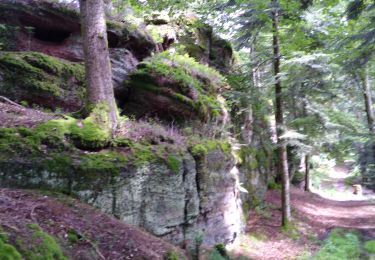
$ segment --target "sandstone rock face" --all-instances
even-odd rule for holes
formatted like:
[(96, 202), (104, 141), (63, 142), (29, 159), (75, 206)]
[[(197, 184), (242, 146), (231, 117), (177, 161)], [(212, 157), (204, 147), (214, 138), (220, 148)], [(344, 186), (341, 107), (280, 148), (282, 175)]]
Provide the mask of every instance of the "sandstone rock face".
[(39, 53), (31, 52), (24, 53), (10, 52), (0, 53), (0, 94), (20, 103), (27, 103), (28, 106), (36, 106), (56, 110), (71, 112), (76, 111), (82, 108), (84, 101), (85, 88), (84, 85), (84, 68), (82, 64), (74, 63), (69, 62)]
[[(128, 223), (143, 227), (148, 231), (173, 243), (193, 247), (201, 241), (206, 246), (233, 241), (242, 230), (242, 208), (239, 190), (239, 177), (236, 171), (233, 157), (222, 149), (208, 149), (204, 155), (197, 157), (192, 151), (184, 150), (176, 154), (151, 142), (147, 155), (166, 150), (176, 158), (178, 167), (172, 171), (165, 158), (141, 164), (131, 160), (138, 157), (127, 157), (138, 143), (131, 147), (107, 147), (102, 151), (87, 151), (82, 147), (74, 147), (72, 136), (64, 133), (70, 126), (61, 129), (53, 127), (47, 131), (35, 133), (27, 129), (0, 129), (0, 158), (0, 187), (9, 187), (47, 189), (73, 195)], [(82, 107), (84, 94), (83, 54), (81, 44), (79, 17), (76, 12), (51, 2), (27, 0), (2, 0), (0, 4), (0, 23), (9, 25), (15, 36), (14, 42), (7, 47), (14, 52), (0, 53), (0, 94), (19, 102), (23, 101), (43, 107), (70, 112), (78, 110)], [(115, 90), (118, 100), (123, 103), (127, 114), (146, 115), (159, 117), (166, 116), (168, 123), (180, 119), (185, 122), (198, 121), (200, 126), (207, 126), (214, 118), (216, 126), (224, 122), (223, 105), (218, 98), (220, 92), (226, 87), (225, 80), (218, 72), (183, 55), (171, 55), (167, 53), (151, 56), (158, 46), (143, 28), (133, 28), (126, 23), (110, 21), (107, 27)], [(178, 39), (182, 43), (186, 44), (188, 52), (201, 63), (211, 65), (223, 72), (228, 72), (233, 60), (230, 45), (213, 36), (211, 28), (201, 27), (192, 33)], [(152, 24), (159, 26), (168, 22), (160, 20)], [(247, 173), (243, 173), (243, 183), (247, 181)], [(257, 186), (260, 182), (253, 180), (252, 184)], [(187, 39), (191, 36), (195, 37), (191, 42)], [(4, 144), (5, 139), (13, 142)]]
[[(0, 23), (6, 25), (13, 40), (4, 49), (13, 51), (40, 52), (52, 56), (75, 62), (83, 62), (83, 52), (80, 26), (79, 13), (60, 4), (45, 1), (23, 0), (6, 0), (0, 2)], [(156, 50), (157, 46), (150, 35), (141, 26), (137, 28), (125, 21), (123, 22), (109, 21), (107, 25), (108, 29), (108, 38), (113, 69), (113, 74), (114, 88), (117, 90), (126, 78), (128, 74), (134, 70), (139, 61), (149, 56)]]
[(77, 196), (82, 200), (99, 208), (104, 212), (109, 213), (130, 224), (142, 227), (156, 236), (161, 237), (177, 245), (183, 244), (194, 247), (197, 236), (201, 236), (203, 245), (210, 246), (220, 243), (228, 243), (234, 240), (241, 231), (242, 225), (242, 215), (239, 194), (237, 189), (236, 176), (229, 172), (233, 165), (232, 160), (224, 155), (220, 150), (208, 152), (206, 159), (197, 163), (189, 153), (177, 159), (181, 162), (178, 172), (172, 172), (164, 163), (152, 163), (137, 167), (126, 168), (117, 176), (107, 174), (92, 172), (81, 174), (74, 172), (57, 172), (47, 171), (42, 164), (32, 163), (25, 161), (9, 161), (1, 160), (0, 165), (0, 187), (39, 188), (61, 191)]
[(143, 61), (138, 66), (136, 71), (129, 76), (129, 80), (125, 84), (129, 89), (129, 94), (125, 106), (125, 113), (136, 115), (137, 117), (150, 116), (155, 116), (170, 121), (186, 120), (184, 121), (195, 120), (206, 121), (210, 119), (223, 117), (223, 113), (221, 105), (218, 99), (218, 94), (226, 85), (225, 81), (221, 74), (205, 65), (200, 64), (188, 56), (171, 53), (167, 51), (156, 55)]
[(182, 44), (190, 56), (194, 58), (199, 62), (210, 66), (225, 74), (229, 72), (234, 63), (233, 50), (229, 42), (221, 38), (214, 34), (212, 27), (204, 23), (196, 17), (182, 16), (174, 20), (166, 20), (162, 23), (159, 22), (159, 16), (155, 16), (154, 19), (149, 18), (148, 23), (149, 23), (148, 28), (152, 31), (159, 35), (160, 40), (159, 44), (164, 46), (173, 47), (168, 44), (168, 41), (175, 42)]

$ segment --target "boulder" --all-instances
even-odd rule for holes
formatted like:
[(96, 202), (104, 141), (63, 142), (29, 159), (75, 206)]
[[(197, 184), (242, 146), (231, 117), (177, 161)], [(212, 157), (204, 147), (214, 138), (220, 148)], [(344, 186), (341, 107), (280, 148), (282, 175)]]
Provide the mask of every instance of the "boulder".
[(84, 78), (84, 68), (82, 64), (69, 62), (39, 53), (31, 52), (22, 52), (18, 53), (10, 52), (0, 52), (0, 94), (27, 106), (34, 106), (69, 112), (77, 111), (83, 107), (85, 93)]
[(220, 118), (223, 114), (222, 107), (218, 99), (218, 95), (226, 86), (224, 78), (216, 71), (205, 65), (200, 64), (186, 55), (179, 55), (167, 51), (153, 56), (139, 64), (136, 71), (130, 75), (130, 79), (126, 82), (125, 86), (129, 92), (125, 101), (124, 108), (124, 112), (130, 115), (134, 115), (138, 118), (148, 116), (153, 116), (170, 121), (177, 120), (199, 120), (206, 121), (213, 118)]

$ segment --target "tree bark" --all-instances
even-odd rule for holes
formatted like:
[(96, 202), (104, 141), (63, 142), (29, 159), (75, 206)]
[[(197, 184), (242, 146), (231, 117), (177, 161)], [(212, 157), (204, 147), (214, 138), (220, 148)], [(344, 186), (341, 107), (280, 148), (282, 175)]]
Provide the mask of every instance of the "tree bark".
[(276, 130), (278, 150), (278, 165), (277, 170), (282, 179), (282, 226), (287, 226), (291, 219), (290, 200), (290, 186), (288, 169), (287, 154), (286, 145), (285, 141), (281, 138), (284, 133), (283, 105), (282, 90), (280, 75), (280, 53), (279, 30), (278, 26), (279, 22), (279, 6), (277, 0), (272, 0), (272, 5), (274, 9), (272, 13), (273, 39), (273, 51), (274, 57), (273, 62), (275, 81), (275, 112)]
[(310, 170), (309, 163), (310, 165), (309, 161), (310, 157), (309, 155), (305, 155), (305, 185), (304, 190), (308, 192), (310, 191)]
[(83, 42), (85, 61), (88, 109), (90, 112), (99, 107), (104, 108), (107, 119), (103, 121), (108, 125), (102, 127), (109, 127), (113, 134), (117, 126), (117, 108), (114, 96), (111, 67), (109, 55), (105, 17), (103, 0), (80, 0), (80, 7)]
[(374, 115), (372, 99), (371, 86), (368, 69), (366, 67), (364, 76), (362, 80), (363, 92), (364, 97), (366, 114), (367, 118), (368, 125), (370, 132), (370, 133), (375, 134), (374, 121)]

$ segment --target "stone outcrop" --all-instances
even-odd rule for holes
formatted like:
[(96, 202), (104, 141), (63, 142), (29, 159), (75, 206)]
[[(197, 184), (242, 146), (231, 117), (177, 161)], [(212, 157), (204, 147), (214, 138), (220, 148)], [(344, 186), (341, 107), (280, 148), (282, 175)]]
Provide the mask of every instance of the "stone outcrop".
[(222, 108), (220, 104), (217, 100), (217, 96), (226, 86), (224, 79), (219, 73), (207, 66), (198, 63), (193, 59), (187, 56), (165, 52), (147, 59), (138, 65), (137, 70), (129, 76), (130, 80), (126, 82), (125, 86), (130, 90), (127, 99), (124, 110), (126, 114), (133, 114), (138, 117), (149, 116), (156, 116), (169, 121), (180, 120), (200, 119), (205, 122), (209, 119), (221, 117)]
[[(79, 15), (78, 12), (61, 4), (45, 1), (23, 0), (5, 0), (0, 2), (0, 24), (5, 25), (6, 43), (1, 49), (6, 50), (14, 51), (39, 52), (70, 61), (79, 62), (83, 62), (83, 53)], [(134, 70), (139, 61), (149, 56), (157, 49), (156, 44), (152, 38), (146, 31), (144, 26), (136, 26), (127, 21), (118, 22), (110, 20), (107, 24), (108, 41), (110, 49), (114, 80), (114, 86), (116, 90), (122, 83), (128, 73)]]
[(149, 23), (148, 28), (158, 36), (159, 40), (159, 44), (164, 45), (169, 41), (175, 42), (181, 45), (183, 45), (188, 54), (199, 62), (210, 66), (225, 74), (229, 73), (234, 63), (233, 49), (230, 43), (216, 35), (213, 31), (212, 27), (204, 23), (196, 17), (191, 15), (180, 15), (182, 16), (174, 19), (164, 19), (162, 24), (160, 16), (156, 15), (148, 18), (147, 22)]
[[(222, 144), (224, 140), (214, 140), (212, 136), (219, 136), (222, 129), (214, 130), (209, 141), (202, 128), (209, 128), (213, 118), (216, 125), (228, 122), (228, 116), (224, 111), (224, 101), (219, 101), (219, 94), (228, 88), (223, 77), (209, 65), (224, 73), (228, 72), (233, 62), (232, 49), (228, 43), (214, 35), (211, 28), (194, 20), (180, 27), (176, 41), (185, 45), (187, 52), (198, 61), (184, 55), (167, 52), (154, 55), (160, 48), (142, 27), (135, 28), (127, 22), (108, 21), (108, 35), (116, 97), (127, 115), (136, 115), (136, 118), (157, 117), (168, 123), (199, 121), (200, 130), (190, 129), (181, 143), (159, 133), (155, 134), (146, 133), (136, 140), (122, 133), (114, 140), (101, 139), (100, 130), (88, 121), (69, 118), (47, 122), (33, 129), (19, 128), (0, 128), (0, 187), (10, 187), (46, 189), (73, 195), (128, 223), (139, 226), (156, 235), (177, 244), (192, 247), (201, 242), (206, 246), (233, 241), (241, 231), (242, 215), (241, 197), (251, 202), (253, 193), (260, 198), (264, 192), (268, 168), (260, 168), (255, 173), (253, 160), (262, 161), (257, 153), (244, 153), (240, 171), (236, 171), (235, 161), (228, 146)], [(83, 54), (81, 44), (79, 17), (77, 12), (52, 2), (24, 0), (5, 0), (0, 2), (0, 21), (14, 37), (4, 45), (7, 51), (0, 54), (0, 94), (19, 102), (24, 101), (54, 110), (60, 109), (64, 112), (76, 111), (82, 107), (84, 94)], [(242, 174), (241, 181), (250, 192), (246, 197), (239, 193), (239, 174)], [(125, 128), (124, 133), (143, 131), (137, 125)], [(153, 26), (168, 26), (169, 21), (159, 19)], [(190, 26), (186, 33), (181, 32)]]
[[(203, 245), (210, 246), (220, 243), (230, 243), (241, 232), (242, 216), (240, 199), (235, 174), (231, 173), (234, 161), (226, 145), (211, 141), (209, 148), (202, 153), (193, 147), (191, 153), (180, 147), (171, 155), (156, 155), (150, 151), (163, 149), (166, 144), (139, 147), (139, 144), (125, 144), (129, 147), (107, 149), (97, 152), (85, 152), (73, 146), (66, 120), (59, 120), (55, 123), (49, 122), (38, 127), (33, 131), (22, 129), (0, 129), (0, 139), (3, 144), (0, 148), (0, 187), (34, 188), (57, 191), (75, 196), (86, 202), (99, 208), (104, 212), (114, 215), (127, 223), (142, 227), (151, 233), (179, 245), (195, 246), (197, 237), (201, 237)], [(172, 144), (168, 150), (175, 149)]]
[(59, 110), (67, 112), (71, 112), (80, 110), (84, 103), (85, 91), (84, 80), (85, 82), (84, 72), (84, 68), (82, 64), (69, 62), (39, 53), (33, 52), (20, 53), (14, 52), (0, 52), (0, 94), (25, 105), (47, 108), (51, 110)]

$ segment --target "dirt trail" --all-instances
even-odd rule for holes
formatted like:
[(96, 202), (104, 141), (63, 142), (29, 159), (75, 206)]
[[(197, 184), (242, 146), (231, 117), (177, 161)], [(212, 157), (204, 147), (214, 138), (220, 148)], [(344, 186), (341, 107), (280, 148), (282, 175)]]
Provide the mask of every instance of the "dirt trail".
[[(345, 184), (345, 179), (351, 176), (348, 168), (344, 166), (338, 165), (340, 166), (335, 166), (328, 176), (322, 180), (319, 186), (319, 189), (312, 187), (312, 192), (317, 194), (324, 198), (337, 201), (356, 201), (360, 200), (364, 201), (369, 200), (375, 200), (375, 193), (372, 191), (362, 186), (363, 193), (358, 195), (353, 194), (353, 186)], [(359, 182), (355, 184), (360, 184)]]
[[(281, 218), (280, 191), (274, 190), (267, 193), (265, 199), (266, 203), (264, 207), (250, 212), (246, 229), (247, 233), (234, 251), (239, 255), (245, 256), (245, 259), (295, 259), (299, 257), (315, 251), (319, 248), (317, 241), (325, 239), (331, 230), (335, 228), (346, 228), (359, 230), (366, 240), (375, 239), (375, 202), (372, 191), (364, 190), (365, 195), (360, 198), (352, 194), (352, 190), (346, 186), (344, 180), (347, 176), (348, 172), (345, 168), (336, 167), (324, 183), (325, 187), (334, 191), (331, 195), (328, 193), (323, 193), (324, 197), (317, 194), (304, 192), (303, 190), (292, 187), (291, 194), (292, 213), (294, 220), (295, 228), (284, 233), (280, 228), (281, 222)], [(327, 198), (331, 196), (331, 200)]]

